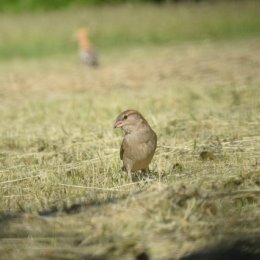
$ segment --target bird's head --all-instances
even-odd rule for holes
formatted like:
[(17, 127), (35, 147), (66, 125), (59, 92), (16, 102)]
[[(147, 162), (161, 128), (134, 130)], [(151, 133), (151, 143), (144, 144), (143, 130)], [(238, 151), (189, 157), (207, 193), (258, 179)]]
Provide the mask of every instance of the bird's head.
[(127, 110), (123, 112), (116, 118), (116, 121), (114, 125), (114, 128), (122, 128), (124, 132), (128, 134), (137, 129), (138, 129), (141, 124), (145, 123), (147, 124), (146, 120), (144, 118), (138, 111), (134, 110)]

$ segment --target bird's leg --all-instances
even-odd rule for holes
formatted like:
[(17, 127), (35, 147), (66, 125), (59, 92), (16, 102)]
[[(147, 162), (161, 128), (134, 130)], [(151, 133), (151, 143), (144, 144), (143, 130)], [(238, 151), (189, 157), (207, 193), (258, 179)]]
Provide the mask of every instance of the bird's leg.
[(128, 178), (131, 182), (132, 180), (132, 174), (130, 168), (123, 165), (121, 169), (123, 171), (127, 172), (128, 176)]
[(130, 173), (129, 172), (128, 177), (129, 181), (132, 182), (133, 182), (132, 174)]
[(132, 174), (131, 171), (129, 171), (127, 170), (128, 177), (129, 181), (133, 182)]
[(123, 163), (123, 166), (125, 169), (128, 175), (129, 182), (130, 181), (132, 182), (133, 181), (132, 177), (132, 173), (133, 165), (132, 161), (127, 159), (127, 161), (126, 159)]

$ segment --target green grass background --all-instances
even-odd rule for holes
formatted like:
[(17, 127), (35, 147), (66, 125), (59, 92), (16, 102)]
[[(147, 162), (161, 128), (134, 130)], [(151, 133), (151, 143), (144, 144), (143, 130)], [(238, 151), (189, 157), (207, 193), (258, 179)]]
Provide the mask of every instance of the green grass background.
[(180, 44), (184, 42), (193, 41), (217, 41), (228, 39), (250, 38), (259, 35), (259, 14), (258, 16), (259, 5), (259, 1), (248, 1), (238, 4), (235, 2), (228, 3), (222, 2), (220, 4), (204, 3), (197, 5), (192, 4), (155, 6), (150, 4), (144, 5), (108, 6), (101, 8), (93, 8), (70, 9), (62, 12), (38, 13), (31, 14), (29, 13), (17, 15), (13, 14), (1, 14), (0, 21), (1, 38), (0, 47), (0, 56), (1, 60), (17, 57), (25, 58), (38, 57), (45, 57), (51, 55), (59, 55), (73, 53), (76, 44), (74, 35), (76, 30), (80, 27), (87, 26), (91, 29), (91, 36), (97, 48), (103, 51), (114, 50), (125, 48), (130, 48), (135, 46)]

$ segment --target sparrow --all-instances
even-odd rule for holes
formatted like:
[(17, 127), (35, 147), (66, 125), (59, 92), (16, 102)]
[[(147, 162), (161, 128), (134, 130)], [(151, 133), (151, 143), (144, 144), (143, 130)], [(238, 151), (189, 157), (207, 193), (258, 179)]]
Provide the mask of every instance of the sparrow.
[(77, 36), (78, 43), (79, 47), (79, 52), (80, 58), (82, 61), (82, 62), (86, 64), (94, 67), (98, 65), (98, 57), (96, 52), (94, 48), (90, 42), (88, 34), (89, 34), (89, 32), (87, 28), (82, 28), (80, 29), (79, 29), (76, 36)]
[(142, 114), (135, 110), (127, 110), (119, 114), (114, 125), (114, 128), (122, 128), (125, 134), (121, 145), (120, 152), (120, 158), (123, 162), (123, 169), (126, 170), (131, 179), (131, 173), (135, 172), (139, 170), (146, 171), (154, 155), (157, 145), (157, 136)]

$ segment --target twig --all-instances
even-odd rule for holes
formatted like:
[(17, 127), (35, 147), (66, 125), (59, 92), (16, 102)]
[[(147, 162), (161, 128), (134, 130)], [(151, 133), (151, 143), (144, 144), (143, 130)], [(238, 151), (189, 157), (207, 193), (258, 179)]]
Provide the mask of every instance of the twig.
[(31, 194), (19, 194), (15, 195), (5, 195), (2, 197), (7, 198), (19, 197), (24, 196), (31, 196)]
[(153, 182), (157, 180), (151, 179), (153, 180), (144, 180), (137, 182), (128, 183), (123, 185), (113, 187), (115, 188), (119, 188), (133, 185), (141, 183), (149, 182)]
[(139, 184), (139, 183), (152, 182), (157, 181), (155, 180), (141, 180), (143, 181), (128, 183), (123, 185), (112, 187), (114, 188), (108, 188), (94, 187), (78, 185), (64, 184), (58, 184), (59, 186), (63, 186), (75, 188), (92, 189), (100, 190), (115, 191), (125, 191), (121, 189), (120, 188), (129, 186)]
[(3, 184), (16, 182), (25, 180), (33, 178), (36, 178), (40, 176), (40, 173), (39, 175), (26, 177), (18, 179), (11, 180), (0, 182), (0, 184)]
[(67, 187), (76, 188), (91, 189), (101, 190), (108, 191), (124, 191), (119, 189), (113, 188), (107, 188), (95, 187), (85, 186), (79, 185), (63, 184), (58, 184), (59, 186), (63, 186)]

